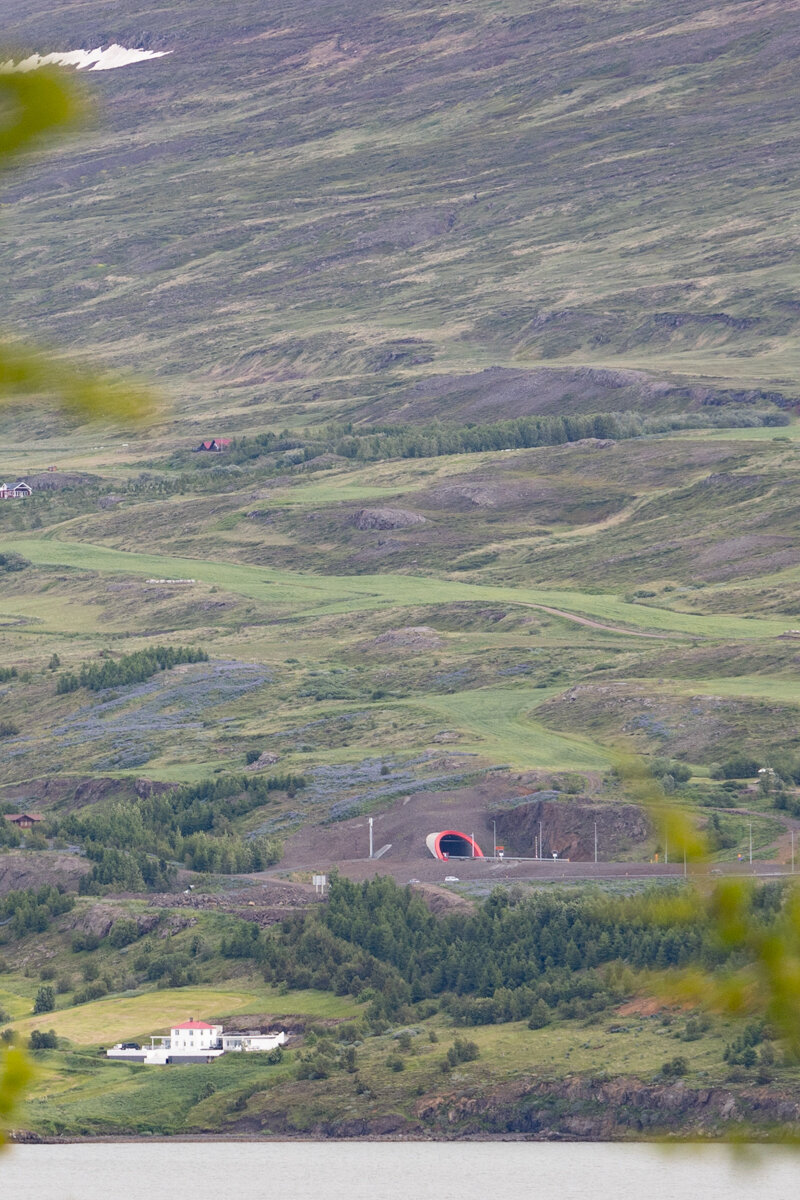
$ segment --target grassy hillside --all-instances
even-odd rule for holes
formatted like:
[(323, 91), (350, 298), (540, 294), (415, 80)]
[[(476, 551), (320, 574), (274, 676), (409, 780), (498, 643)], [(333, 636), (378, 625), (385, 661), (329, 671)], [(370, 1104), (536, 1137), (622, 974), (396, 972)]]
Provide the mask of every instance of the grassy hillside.
[[(622, 746), (642, 755), (658, 787), (709, 835), (709, 870), (787, 869), (800, 828), (798, 293), (791, 266), (797, 241), (797, 6), (552, 0), (368, 4), (187, 0), (160, 7), (0, 0), (4, 37), (16, 55), (116, 42), (171, 52), (158, 60), (90, 77), (96, 119), (67, 145), (3, 181), (4, 327), (91, 360), (152, 377), (165, 399), (157, 423), (143, 431), (80, 427), (36, 405), (11, 410), (0, 454), (0, 479), (30, 478), (32, 499), (0, 504), (0, 811), (40, 812), (46, 823), (29, 835), (0, 822), (0, 894), (52, 881), (81, 896), (51, 927), (34, 895), (1, 926), (0, 1010), (20, 1036), (52, 1025), (61, 1046), (43, 1052), (30, 1123), (41, 1131), (228, 1131), (357, 1135), (435, 1130), (621, 1136), (598, 1115), (611, 1103), (598, 1072), (631, 1075), (640, 1129), (668, 1129), (663, 1100), (676, 1050), (697, 1089), (739, 1082), (797, 1084), (791, 1062), (721, 1057), (741, 1027), (717, 1016), (707, 1024), (639, 998), (681, 955), (646, 938), (635, 954), (611, 942), (596, 962), (540, 960), (557, 1017), (538, 1027), (532, 994), (515, 1009), (500, 972), (437, 978), (344, 972), (342, 947), (318, 927), (288, 966), (269, 939), (302, 939), (314, 869), (421, 880), (425, 900), (448, 921), (518, 868), (486, 862), (448, 892), (423, 843), (428, 829), (471, 828), (487, 846), (508, 815), (576, 850), (571, 880), (590, 869), (596, 820), (619, 862), (600, 861), (624, 892), (639, 874), (680, 870), (679, 849), (638, 811), (615, 767)], [(105, 1040), (142, 1035), (201, 1008), (207, 1017), (292, 1019), (312, 1036), (281, 1063), (230, 1062), (157, 1076), (97, 1055)], [(478, 1058), (445, 1058), (457, 1029), (473, 1020)], [(684, 1117), (694, 1132), (720, 1132), (726, 1101), (714, 1091), (713, 1117)], [(159, 646), (203, 650), (164, 670), (146, 653)], [(53, 1013), (31, 1012), (40, 984), (58, 989)], [(190, 452), (212, 434), (235, 439), (221, 455)], [(388, 962), (393, 944), (380, 922), (369, 951)], [(364, 862), (369, 813), (385, 856)], [(135, 946), (112, 929), (138, 920)], [(416, 896), (410, 929), (427, 921)], [(571, 1105), (589, 1125), (561, 1122)]]
[[(98, 99), (96, 128), (5, 190), (4, 267), (15, 279), (15, 304), (4, 321), (117, 364), (135, 365), (159, 379), (176, 402), (177, 433), (239, 431), (273, 419), (292, 425), (343, 411), (390, 411), (385, 390), (431, 377), (542, 363), (559, 368), (550, 403), (605, 409), (661, 404), (647, 376), (703, 386), (797, 395), (794, 171), (798, 135), (794, 88), (798, 27), (794, 7), (710, 6), (691, 0), (638, 0), (626, 5), (505, 0), (496, 3), (319, 5), (290, 0), (273, 16), (254, 0), (228, 8), (186, 1), (122, 15), (102, 0), (50, 8), (2, 0), (5, 41), (41, 51), (114, 39), (173, 52), (169, 57), (91, 78)], [(546, 377), (533, 376), (519, 400), (497, 396), (498, 403), (535, 407)], [(470, 385), (479, 410), (499, 388), (493, 375)], [(564, 373), (564, 365), (611, 367), (608, 377)], [(45, 432), (53, 425), (25, 418), (25, 430)]]

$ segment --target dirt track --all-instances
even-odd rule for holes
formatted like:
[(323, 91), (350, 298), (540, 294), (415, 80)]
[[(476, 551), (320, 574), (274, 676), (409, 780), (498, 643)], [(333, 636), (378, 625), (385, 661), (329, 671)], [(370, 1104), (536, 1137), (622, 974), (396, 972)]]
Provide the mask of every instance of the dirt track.
[(611, 633), (634, 637), (640, 637), (661, 640), (665, 639), (669, 640), (687, 636), (680, 634), (662, 633), (638, 631), (610, 625), (560, 609), (538, 604), (525, 604), (522, 606), (533, 608), (571, 621), (580, 625)]

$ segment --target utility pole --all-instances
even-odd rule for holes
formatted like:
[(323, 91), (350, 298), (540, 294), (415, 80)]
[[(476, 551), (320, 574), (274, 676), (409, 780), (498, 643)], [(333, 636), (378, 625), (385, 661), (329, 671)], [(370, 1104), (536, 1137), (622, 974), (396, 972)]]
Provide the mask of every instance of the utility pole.
[(791, 830), (791, 873), (794, 874), (795, 870), (795, 858), (794, 835), (794, 830)]
[(598, 861), (598, 844), (597, 821), (594, 824), (594, 859), (595, 865)]
[(541, 819), (539, 825), (539, 858), (541, 859), (543, 856), (542, 826)]
[(687, 874), (687, 859), (686, 848), (684, 845), (684, 853), (683, 857), (684, 869), (684, 878)]
[(471, 836), (472, 841), (471, 848), (471, 857), (474, 858), (475, 856), (475, 847), (474, 830)]
[(753, 858), (752, 835), (752, 822), (749, 822), (749, 861), (752, 865)]
[(493, 819), (493, 858), (496, 859), (497, 855), (496, 826), (496, 820)]
[(369, 816), (369, 858), (372, 859), (373, 855), (373, 818)]
[(664, 860), (666, 866), (669, 862), (668, 853), (668, 838), (665, 834), (665, 853)]

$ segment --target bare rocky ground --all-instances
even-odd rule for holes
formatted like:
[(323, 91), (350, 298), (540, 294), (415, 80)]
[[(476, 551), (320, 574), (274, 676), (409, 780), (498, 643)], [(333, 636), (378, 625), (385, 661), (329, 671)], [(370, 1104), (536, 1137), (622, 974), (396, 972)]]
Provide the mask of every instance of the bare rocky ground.
[(76, 890), (81, 877), (89, 871), (91, 866), (87, 859), (72, 854), (59, 851), (40, 851), (36, 852), (13, 851), (0, 855), (0, 895), (10, 891), (49, 884), (57, 886), (61, 885), (70, 890)]

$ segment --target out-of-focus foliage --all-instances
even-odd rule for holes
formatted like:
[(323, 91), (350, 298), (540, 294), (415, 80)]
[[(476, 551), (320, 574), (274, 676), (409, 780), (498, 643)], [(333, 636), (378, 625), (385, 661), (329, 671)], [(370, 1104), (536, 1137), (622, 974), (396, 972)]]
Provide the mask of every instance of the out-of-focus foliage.
[(0, 170), (8, 169), (19, 155), (33, 147), (46, 135), (58, 129), (76, 128), (85, 120), (88, 108), (85, 97), (68, 82), (65, 75), (50, 67), (28, 72), (0, 72), (0, 103), (9, 115), (0, 128)]
[(685, 858), (692, 889), (681, 896), (668, 897), (649, 914), (655, 924), (681, 920), (713, 928), (727, 966), (667, 973), (660, 985), (676, 998), (735, 1014), (755, 1014), (767, 1022), (790, 1056), (800, 1058), (800, 889), (794, 879), (788, 878), (783, 889), (767, 889), (751, 877), (712, 880), (708, 873), (710, 849), (707, 837), (696, 829), (686, 813), (667, 800), (659, 783), (641, 760), (629, 753), (618, 754), (616, 770), (626, 792), (652, 814), (675, 862)]
[[(9, 403), (20, 397), (58, 397), (61, 406), (71, 413), (89, 419), (112, 419), (123, 422), (145, 419), (153, 410), (153, 400), (146, 388), (99, 375), (89, 368), (72, 366), (43, 351), (14, 342), (0, 341), (0, 404)], [(89, 106), (84, 94), (65, 74), (50, 68), (41, 68), (36, 71), (0, 73), (0, 172), (17, 164), (21, 156), (41, 143), (46, 137), (78, 127), (86, 121)]]
[(33, 1073), (29, 1060), (21, 1049), (12, 1045), (0, 1047), (0, 1147), (5, 1143), (7, 1130), (11, 1127)]

